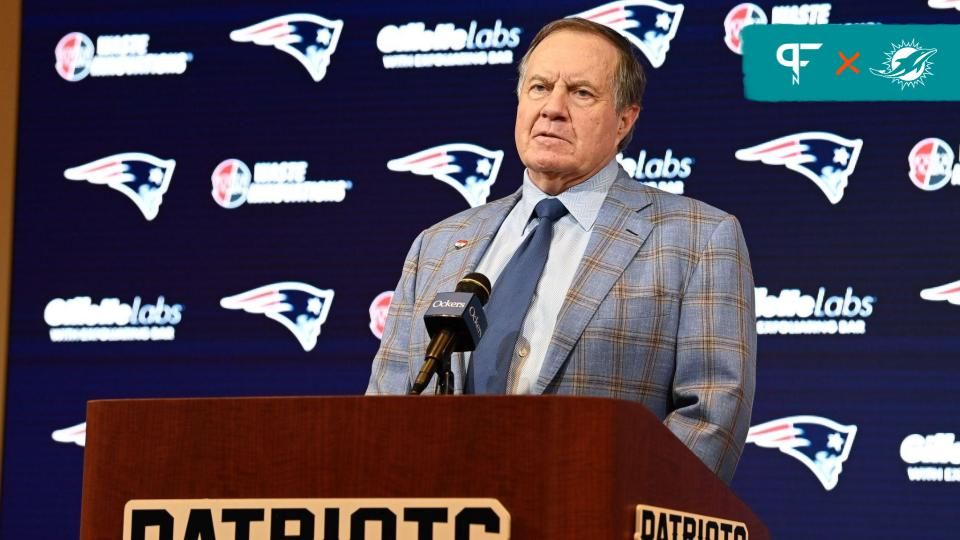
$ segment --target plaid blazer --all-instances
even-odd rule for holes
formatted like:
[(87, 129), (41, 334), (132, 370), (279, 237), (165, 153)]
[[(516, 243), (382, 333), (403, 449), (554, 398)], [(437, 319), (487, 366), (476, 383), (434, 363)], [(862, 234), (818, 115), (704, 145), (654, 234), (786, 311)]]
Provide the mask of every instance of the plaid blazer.
[[(739, 459), (750, 422), (755, 380), (756, 342), (753, 278), (747, 250), (737, 218), (701, 202), (646, 187), (620, 171), (601, 208), (585, 252), (578, 267), (558, 317), (556, 327), (533, 393), (611, 397), (642, 402), (720, 478), (729, 483)], [(421, 366), (429, 338), (421, 318), (437, 293), (453, 291), (460, 278), (474, 270), (505, 218), (521, 196), (519, 190), (512, 195), (457, 214), (420, 233), (411, 247), (390, 307), (380, 348), (375, 358), (367, 394), (406, 394)], [(458, 394), (466, 375), (462, 353), (452, 355)], [(456, 250), (454, 243), (466, 239), (468, 245)]]

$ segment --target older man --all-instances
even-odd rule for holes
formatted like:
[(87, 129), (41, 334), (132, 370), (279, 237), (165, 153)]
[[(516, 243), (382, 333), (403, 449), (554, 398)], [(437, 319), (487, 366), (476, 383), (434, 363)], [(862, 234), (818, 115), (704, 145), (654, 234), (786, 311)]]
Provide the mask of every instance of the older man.
[(486, 308), (490, 325), (473, 354), (453, 354), (458, 392), (608, 396), (642, 402), (719, 477), (729, 482), (737, 465), (749, 425), (754, 389), (756, 341), (751, 267), (740, 227), (735, 217), (697, 201), (651, 189), (631, 179), (618, 165), (614, 155), (628, 143), (640, 110), (645, 76), (627, 41), (606, 27), (578, 18), (551, 22), (538, 33), (521, 62), (515, 140), (519, 155), (526, 168), (521, 189), (510, 196), (450, 217), (420, 234), (407, 256), (369, 382), (368, 394), (406, 394), (421, 366), (428, 338), (421, 318), (437, 292), (452, 291), (460, 277), (475, 270), (490, 277), (494, 291)]

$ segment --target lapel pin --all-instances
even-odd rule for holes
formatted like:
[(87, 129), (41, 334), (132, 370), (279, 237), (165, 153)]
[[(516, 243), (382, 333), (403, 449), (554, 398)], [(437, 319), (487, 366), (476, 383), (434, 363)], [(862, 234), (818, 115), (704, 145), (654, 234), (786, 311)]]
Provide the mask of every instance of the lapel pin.
[(458, 240), (454, 243), (454, 247), (457, 251), (468, 245), (468, 240), (462, 239)]

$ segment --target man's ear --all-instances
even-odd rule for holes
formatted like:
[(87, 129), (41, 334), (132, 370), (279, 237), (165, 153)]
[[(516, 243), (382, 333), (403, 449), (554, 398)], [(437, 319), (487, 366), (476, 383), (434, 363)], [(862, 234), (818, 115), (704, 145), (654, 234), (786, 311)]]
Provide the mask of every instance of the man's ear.
[(628, 133), (635, 123), (641, 110), (640, 106), (636, 104), (632, 104), (618, 114), (618, 136), (620, 140)]

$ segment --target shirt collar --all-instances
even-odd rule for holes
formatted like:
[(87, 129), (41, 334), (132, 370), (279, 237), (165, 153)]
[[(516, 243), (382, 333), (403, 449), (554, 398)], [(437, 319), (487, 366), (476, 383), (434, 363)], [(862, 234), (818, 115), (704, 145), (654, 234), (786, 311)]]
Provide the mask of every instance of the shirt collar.
[[(572, 216), (584, 231), (591, 230), (609, 190), (618, 173), (619, 164), (613, 159), (597, 173), (585, 181), (575, 185), (556, 196), (564, 205)], [(521, 213), (529, 219), (537, 203), (551, 196), (541, 191), (530, 179), (525, 168), (522, 189), (522, 196), (519, 202)]]

